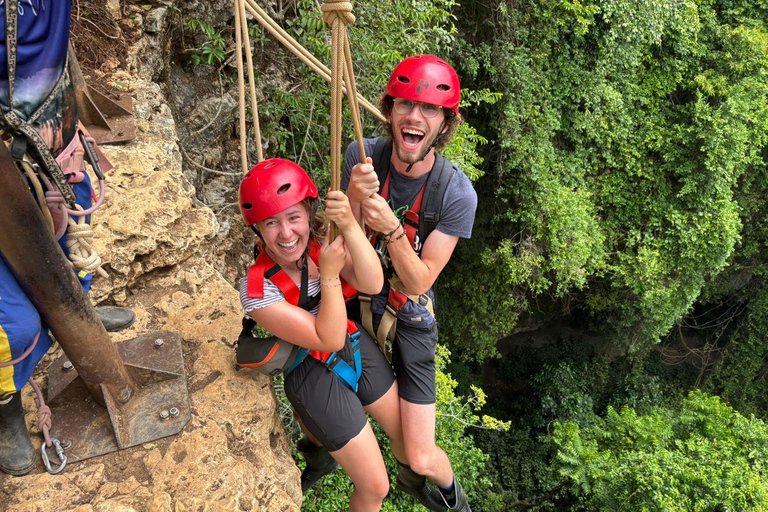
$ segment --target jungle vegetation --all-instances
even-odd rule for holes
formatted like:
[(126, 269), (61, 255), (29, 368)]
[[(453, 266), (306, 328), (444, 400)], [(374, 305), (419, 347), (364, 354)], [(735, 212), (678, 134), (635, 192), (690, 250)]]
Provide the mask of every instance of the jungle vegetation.
[[(438, 316), (441, 328), (441, 363), (438, 441), (448, 450), (476, 511), (537, 510), (725, 511), (768, 510), (768, 364), (768, 289), (766, 279), (768, 120), (768, 0), (397, 0), (373, 2), (356, 1), (350, 37), (360, 92), (373, 101), (381, 94), (390, 71), (402, 58), (419, 53), (434, 53), (454, 64), (462, 81), (464, 126), (446, 152), (474, 181), (480, 203), (472, 239), (462, 241), (438, 285)], [(327, 184), (329, 163), (328, 85), (286, 53), (287, 71), (301, 86), (265, 85), (261, 114), (272, 152), (326, 173), (316, 177)], [(314, 0), (292, 0), (281, 24), (322, 61), (330, 63), (329, 34)], [(342, 509), (349, 483), (340, 472), (305, 497), (306, 510)], [(385, 506), (391, 511), (421, 510), (410, 498), (393, 491)], [(280, 50), (255, 26), (255, 48)], [(376, 133), (376, 121), (364, 114), (367, 135)]]

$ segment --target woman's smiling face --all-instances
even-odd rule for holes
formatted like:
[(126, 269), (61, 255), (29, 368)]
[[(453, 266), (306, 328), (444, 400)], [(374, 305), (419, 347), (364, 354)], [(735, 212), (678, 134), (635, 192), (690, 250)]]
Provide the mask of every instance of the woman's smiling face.
[(308, 243), (310, 234), (309, 213), (303, 203), (298, 203), (258, 223), (257, 228), (265, 245), (274, 261), (282, 267), (287, 268), (298, 262), (304, 253)]

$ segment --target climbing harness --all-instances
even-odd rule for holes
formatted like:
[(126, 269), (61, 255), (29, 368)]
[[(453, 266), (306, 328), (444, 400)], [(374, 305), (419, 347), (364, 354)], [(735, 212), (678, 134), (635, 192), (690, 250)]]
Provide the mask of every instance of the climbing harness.
[(61, 193), (67, 206), (74, 208), (76, 198), (73, 190), (51, 153), (46, 143), (32, 125), (46, 109), (69, 80), (68, 70), (69, 60), (69, 53), (65, 59), (64, 70), (48, 96), (32, 115), (25, 121), (14, 112), (14, 86), (16, 71), (18, 32), (18, 0), (5, 0), (6, 39), (9, 103), (8, 109), (3, 108), (0, 123), (4, 132), (14, 137), (10, 147), (11, 155), (18, 163), (28, 153), (57, 186)]
[[(340, 379), (342, 383), (353, 391), (357, 392), (357, 384), (362, 373), (362, 367), (359, 343), (360, 333), (353, 321), (347, 321), (348, 339), (353, 353), (354, 369), (336, 352), (325, 352), (303, 348), (274, 337), (262, 339), (253, 337), (252, 330), (257, 323), (249, 318), (243, 320), (243, 329), (236, 344), (237, 365), (241, 367), (249, 367), (272, 377), (290, 374), (308, 355), (321, 362)], [(247, 290), (248, 298), (263, 298), (264, 278), (269, 279), (283, 293), (287, 302), (309, 312), (319, 304), (320, 296), (308, 296), (308, 265), (303, 268), (301, 278), (301, 287), (298, 287), (279, 265), (275, 263), (266, 251), (262, 251), (248, 272)], [(313, 241), (310, 245), (310, 258), (317, 264), (319, 260), (320, 245)], [(342, 291), (346, 299), (354, 295), (357, 291), (342, 279)]]
[[(381, 349), (391, 362), (391, 344), (395, 339), (398, 313), (409, 299), (425, 307), (431, 315), (435, 316), (433, 301), (427, 294), (417, 295), (409, 294), (406, 287), (396, 275), (392, 266), (387, 257), (386, 241), (376, 233), (368, 231), (369, 239), (382, 260), (382, 265), (390, 285), (390, 289), (385, 310), (377, 330), (374, 332), (371, 307), (372, 296), (359, 294), (362, 325), (377, 341)], [(412, 206), (405, 214), (403, 225), (408, 241), (418, 256), (421, 252), (424, 242), (439, 222), (445, 193), (453, 175), (453, 165), (441, 155), (436, 153), (434, 166)], [(375, 144), (372, 156), (376, 173), (381, 184), (379, 193), (384, 199), (388, 199), (390, 179), (390, 161), (393, 141), (380, 137)]]

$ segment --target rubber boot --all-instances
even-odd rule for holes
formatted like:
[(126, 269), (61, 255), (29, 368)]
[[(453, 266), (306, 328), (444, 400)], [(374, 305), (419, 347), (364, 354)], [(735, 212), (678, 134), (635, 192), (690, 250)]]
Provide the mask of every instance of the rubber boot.
[(449, 511), (466, 512), (471, 512), (466, 496), (461, 486), (454, 475), (453, 483), (454, 485), (454, 496), (450, 504), (448, 499), (441, 493), (441, 496)]
[(130, 309), (112, 306), (101, 306), (95, 308), (97, 315), (108, 332), (116, 332), (130, 327), (135, 322), (135, 315)]
[(297, 449), (305, 459), (306, 467), (301, 476), (301, 482), (302, 492), (305, 493), (310, 489), (321, 479), (325, 476), (337, 470), (338, 464), (324, 447), (315, 445), (305, 435), (297, 444)]
[(17, 392), (0, 400), (0, 471), (16, 476), (27, 474), (34, 469), (36, 462), (36, 456), (25, 421), (20, 392)]
[(398, 489), (408, 494), (415, 496), (421, 503), (425, 507), (429, 510), (437, 512), (445, 512), (447, 508), (439, 490), (428, 483), (425, 476), (415, 473), (410, 466), (404, 464), (398, 461), (398, 472), (396, 480), (396, 485)]

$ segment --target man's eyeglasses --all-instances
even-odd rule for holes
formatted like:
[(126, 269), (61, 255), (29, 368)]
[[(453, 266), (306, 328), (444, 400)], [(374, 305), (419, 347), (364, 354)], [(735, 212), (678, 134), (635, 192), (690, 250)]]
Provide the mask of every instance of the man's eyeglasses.
[(411, 100), (399, 98), (396, 98), (394, 102), (394, 110), (401, 115), (406, 115), (410, 113), (417, 104), (420, 108), (421, 114), (426, 118), (435, 118), (443, 108), (439, 106), (427, 103), (415, 102)]

